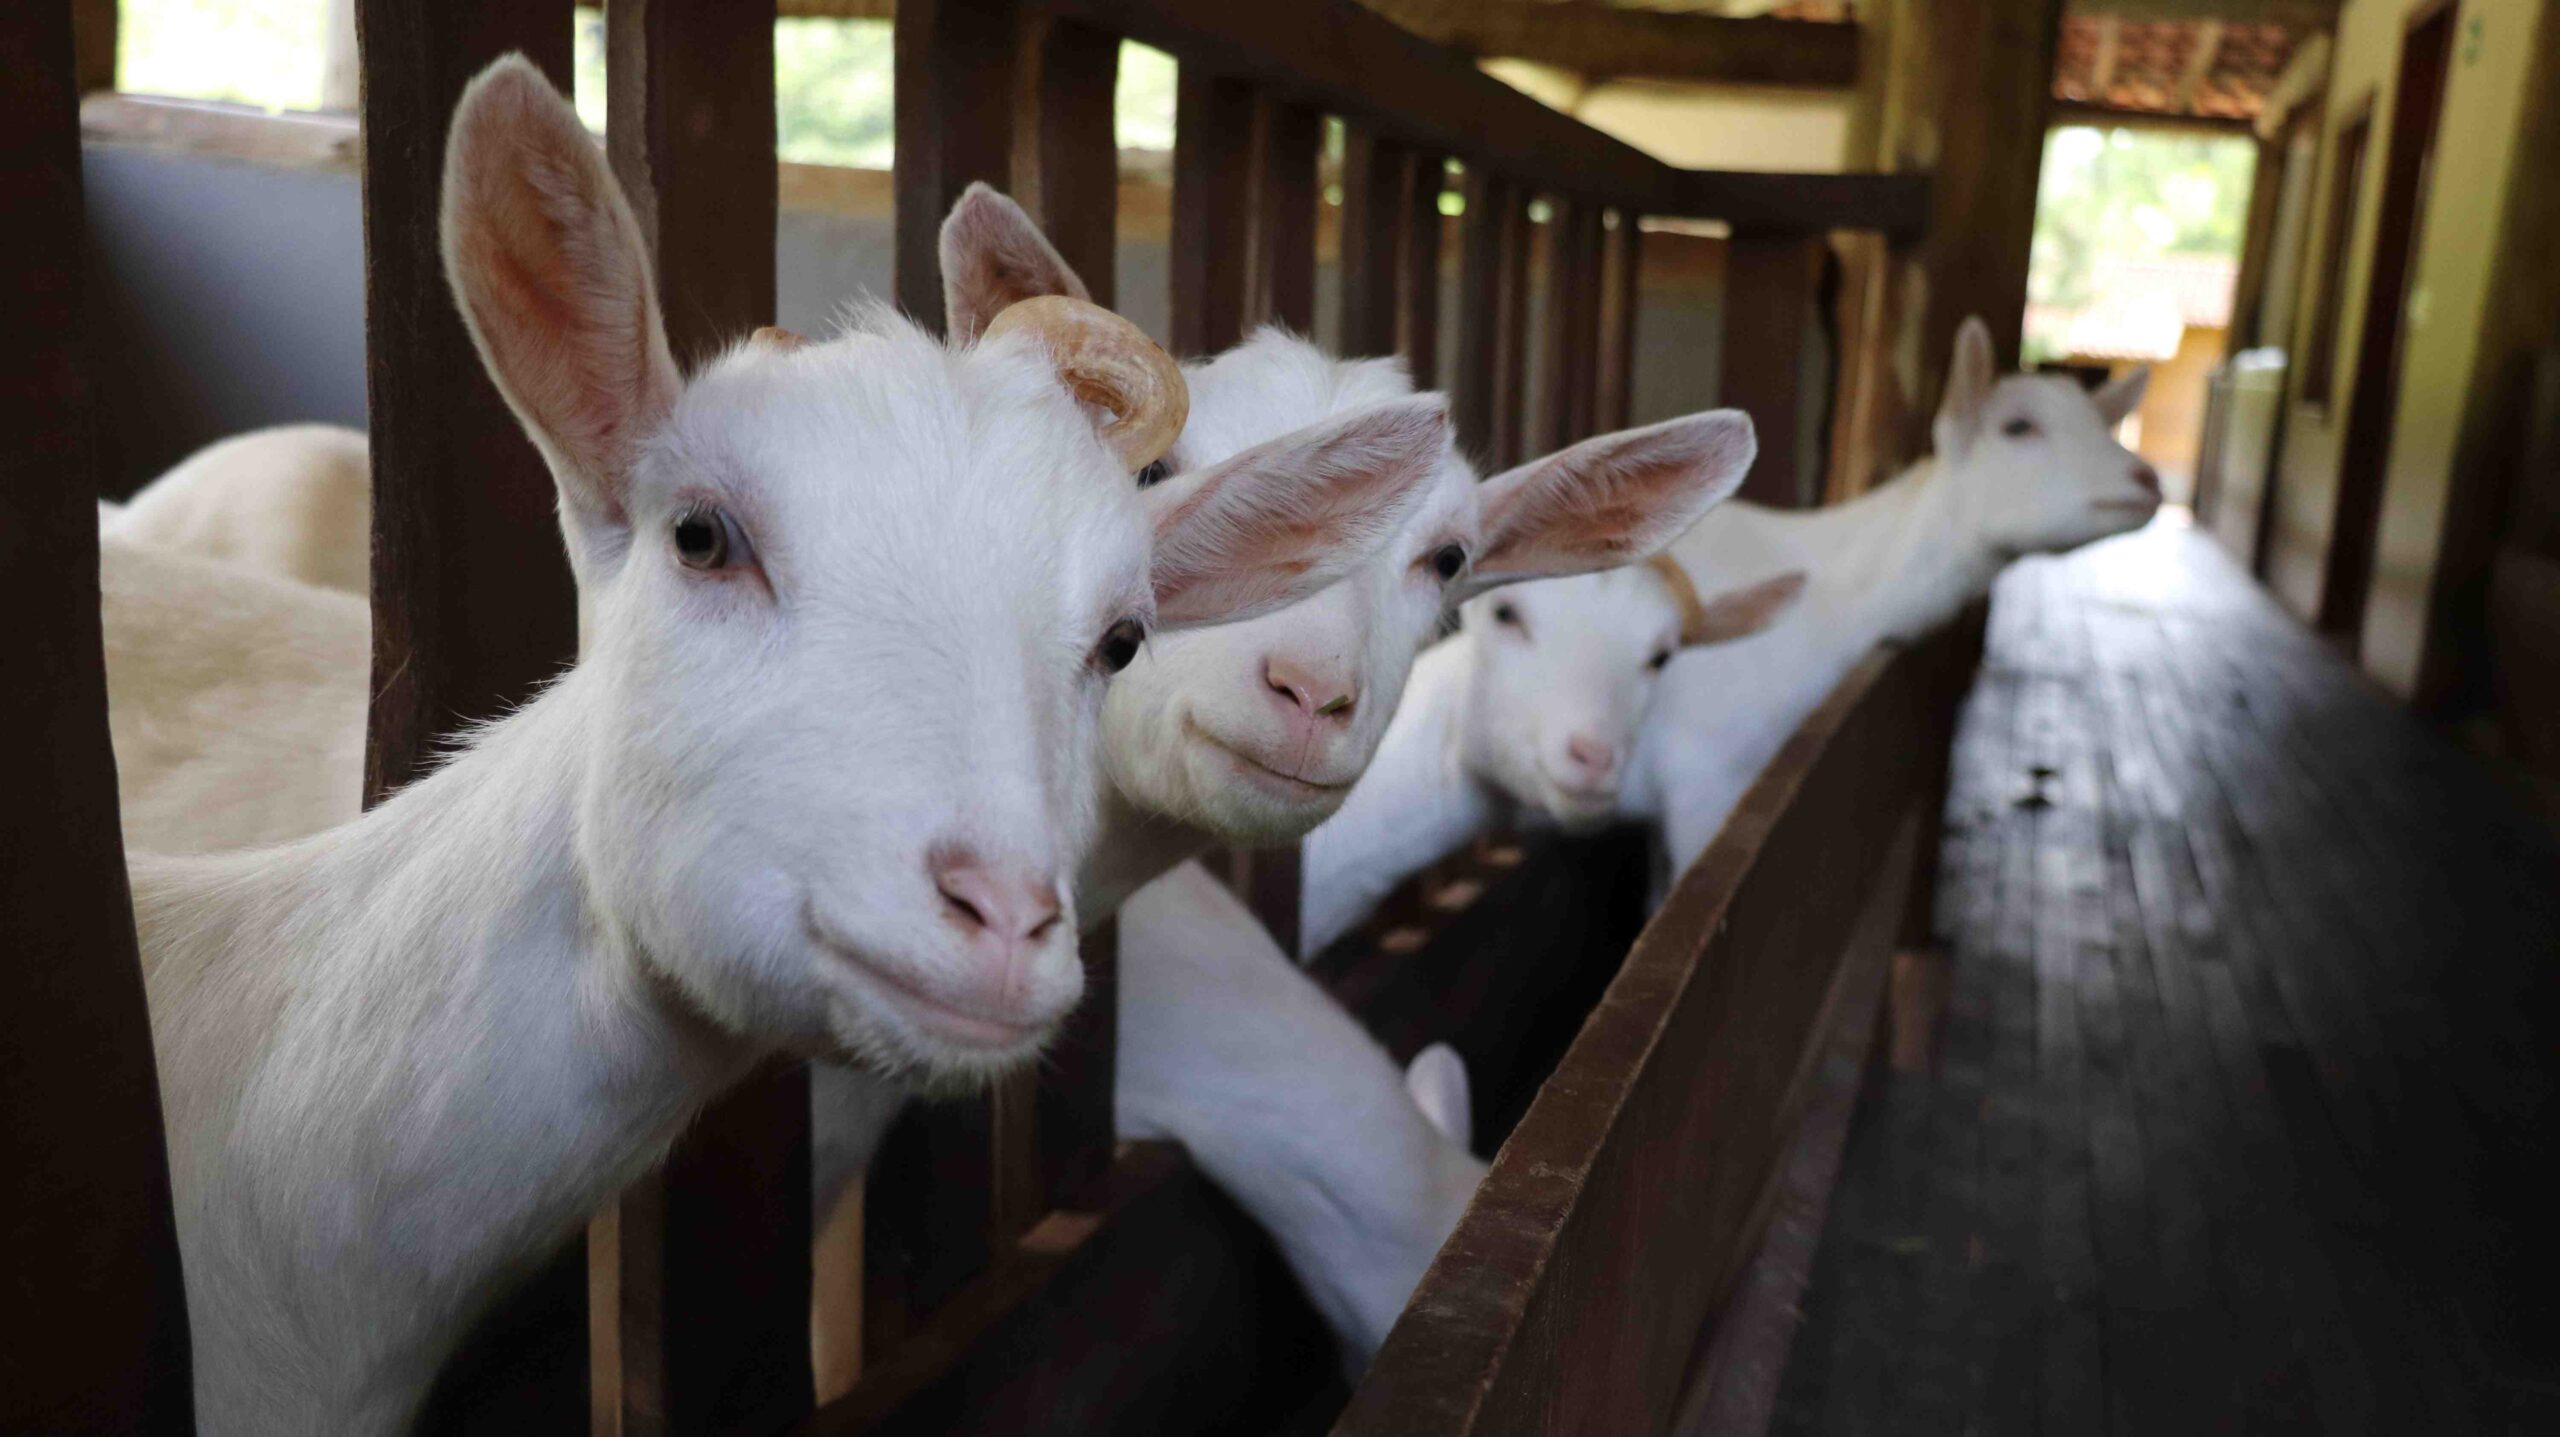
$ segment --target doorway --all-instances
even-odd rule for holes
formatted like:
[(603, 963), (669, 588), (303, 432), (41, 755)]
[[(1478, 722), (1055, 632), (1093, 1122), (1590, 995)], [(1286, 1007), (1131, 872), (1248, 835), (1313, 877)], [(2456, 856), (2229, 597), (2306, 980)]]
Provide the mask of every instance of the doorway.
[(2371, 591), (2388, 460), (2393, 437), (2410, 286), (2432, 174), (2456, 16), (2450, 0), (2424, 10), (2405, 34), (2392, 113), (2377, 232), (2355, 362), (2333, 531), (2316, 624), (2352, 654), (2359, 646), (2365, 608)]

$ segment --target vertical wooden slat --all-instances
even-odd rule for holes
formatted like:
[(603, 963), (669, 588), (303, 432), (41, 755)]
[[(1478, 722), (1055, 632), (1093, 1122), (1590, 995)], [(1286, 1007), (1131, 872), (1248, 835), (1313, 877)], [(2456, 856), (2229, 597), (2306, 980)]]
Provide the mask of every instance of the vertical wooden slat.
[(1821, 238), (1800, 233), (1736, 230), (1728, 246), (1721, 402), (1749, 413), (1758, 432), (1759, 453), (1741, 493), (1755, 503), (1801, 508), (1817, 501), (1821, 476), (1812, 469), (1813, 456), (1804, 452), (1805, 368), (1823, 255)]
[(1626, 428), (1633, 422), (1636, 324), (1639, 315), (1642, 244), (1639, 216), (1622, 208), (1614, 214), (1615, 225), (1607, 231), (1602, 254), (1602, 294), (1597, 352), (1595, 429), (1602, 432)]
[(1099, 1186), (1109, 1167), (1115, 1143), (1113, 1099), (1117, 1029), (1118, 934), (1116, 920), (1108, 920), (1083, 936), (1080, 948), (1086, 975), (1086, 993), (1034, 1075), (1040, 1183), (1045, 1205), (1087, 1207), (1098, 1200)]
[(1396, 310), (1397, 351), (1405, 357), (1418, 389), (1439, 389), (1438, 343), (1442, 222), (1438, 201), (1446, 186), (1446, 164), (1438, 154), (1416, 153), (1408, 158), (1399, 237), (1399, 274)]
[(1573, 438), (1580, 439), (1597, 432), (1600, 324), (1604, 289), (1604, 209), (1595, 201), (1581, 207), (1581, 229), (1575, 248), (1572, 348), (1573, 374), (1571, 417)]
[(1539, 452), (1549, 452), (1582, 437), (1585, 426), (1584, 389), (1589, 371), (1589, 348), (1584, 339), (1594, 289), (1587, 283), (1590, 267), (1587, 251), (1596, 210), (1581, 199), (1556, 197), (1546, 230), (1545, 287), (1541, 334), (1539, 413), (1532, 442)]
[(1502, 260), (1505, 220), (1515, 198), (1507, 181), (1471, 165), (1462, 179), (1463, 211), (1460, 223), (1460, 274), (1458, 291), (1457, 346), (1448, 377), (1457, 441), (1463, 451), (1478, 457), (1490, 456), (1493, 440), (1498, 330), (1502, 299)]
[[(939, 331), (943, 306), (938, 260), (939, 228), (950, 207), (971, 182), (1010, 183), (1015, 63), (1020, 52), (1019, 8), (1014, 0), (902, 0), (895, 15), (896, 285), (900, 306)], [(993, 1103), (985, 1096), (915, 1105), (893, 1125), (876, 1154), (863, 1201), (861, 1340), (865, 1363), (902, 1341), (924, 1315), (985, 1265), (993, 1210)]]
[(1345, 357), (1375, 357), (1394, 353), (1397, 337), (1396, 290), (1399, 222), (1404, 186), (1405, 153), (1401, 147), (1355, 126), (1346, 132), (1341, 181), (1344, 195), (1340, 223), (1338, 309), (1338, 346)]
[(554, 485), (541, 460), (484, 371), (445, 284), (437, 238), (445, 135), (463, 84), (508, 51), (523, 51), (566, 93), (570, 85), (571, 9), (565, 0), (472, 0), (426, 8), (392, 0), (359, 0), (359, 38), (369, 66), (363, 95), (368, 411), (375, 493), (373, 706), (367, 757), (367, 795), (375, 802), (413, 778), (445, 734), (512, 708), (575, 654), (575, 595), (556, 523)]
[(1271, 848), (1230, 850), (1227, 859), (1225, 876), (1228, 884), (1287, 953), (1296, 954), (1301, 930), (1303, 875), (1302, 849), (1296, 843)]
[(128, 894), (109, 735), (100, 624), (93, 422), (80, 327), (83, 199), (70, 9), (58, 3), (29, 3), (0, 12), (0, 214), (0, 475), (0, 599), (14, 631), (0, 689), (0, 745), (21, 758), (0, 811), (0, 1142), (9, 1175), (0, 1181), (0, 1308), (19, 1317), (0, 1355), (0, 1425), (31, 1432), (185, 1433), (193, 1430), (187, 1327), (151, 1038)]
[[(428, 7), (392, 0), (357, 0), (358, 43), (367, 73), (361, 96), (369, 434), (374, 472), (373, 693), (366, 759), (366, 801), (377, 802), (418, 775), (447, 734), (512, 708), (575, 656), (575, 594), (555, 519), (555, 485), (484, 370), (443, 279), (438, 230), (444, 147), (453, 108), (469, 78), (502, 54), (522, 51), (566, 94), (571, 83), (572, 11), (566, 0), (469, 0)], [(570, 1430), (588, 1420), (586, 1255), (573, 1241), (473, 1329), (441, 1373), (416, 1430)]]
[[(810, 1407), (808, 1087), (805, 1066), (791, 1062), (760, 1074), (712, 1105), (680, 1141), (664, 1167), (634, 1185), (590, 1231), (594, 1430), (599, 1434), (681, 1434), (779, 1426)], [(682, 362), (705, 357), (774, 316), (776, 199), (773, 5), (712, 0), (616, 0), (607, 10), (607, 152), (653, 254), (671, 347)]]
[(1518, 464), (1525, 455), (1524, 433), (1529, 416), (1529, 358), (1534, 232), (1529, 216), (1527, 193), (1511, 187), (1503, 200), (1497, 266), (1498, 310), (1494, 338), (1490, 459), (1497, 470)]
[(1170, 264), (1171, 334), (1175, 353), (1185, 357), (1211, 354), (1235, 345), (1243, 333), (1246, 278), (1241, 260), (1246, 254), (1254, 96), (1244, 83), (1184, 65), (1178, 78)]
[(943, 324), (943, 299), (938, 262), (938, 234), (945, 215), (971, 182), (1009, 185), (1019, 13), (1015, 0), (900, 0), (894, 19), (895, 234), (894, 287), (897, 302), (909, 315), (939, 333)]
[(1044, 16), (1025, 21), (1019, 69), (1014, 173), (1015, 195), (1086, 285), (1094, 301), (1108, 308), (1116, 303), (1117, 158), (1114, 102), (1121, 42), (1115, 36), (1073, 20)]
[(73, 71), (76, 96), (114, 89), (116, 84), (119, 31), (119, 0), (69, 0), (73, 42)]
[(1302, 335), (1314, 331), (1316, 241), (1323, 120), (1315, 110), (1264, 96), (1257, 103), (1255, 120), (1250, 281), (1246, 304), (1246, 325), (1281, 324)]

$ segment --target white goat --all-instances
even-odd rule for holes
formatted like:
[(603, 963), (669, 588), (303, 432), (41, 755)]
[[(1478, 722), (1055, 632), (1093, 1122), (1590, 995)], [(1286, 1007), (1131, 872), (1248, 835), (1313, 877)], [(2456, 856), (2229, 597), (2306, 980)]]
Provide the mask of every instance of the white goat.
[(748, 344), (684, 380), (669, 359), (639, 232), (591, 140), (537, 70), (509, 58), (467, 88), (451, 132), (444, 207), (446, 269), (491, 375), (550, 462), (590, 624), (585, 658), (519, 711), (482, 729), (441, 769), (346, 825), (274, 848), (131, 861), (194, 1334), (199, 1421), (209, 1433), (390, 1432), (403, 1426), (457, 1332), (504, 1279), (653, 1162), (692, 1112), (770, 1050), (854, 1056), (883, 1069), (958, 1080), (1025, 1060), (1081, 991), (1066, 874), (1092, 831), (1090, 763), (1105, 684), (1155, 623), (1204, 622), (1290, 601), (1339, 572), (1312, 507), (1375, 527), (1410, 496), (1373, 476), (1321, 476), (1295, 487), (1222, 469), (1142, 499), (1127, 480), (1180, 421), (1178, 375), (1126, 322), (1066, 301), (958, 351), (881, 312), (826, 345)]
[(1824, 510), (1794, 511), (1726, 504), (1671, 547), (1680, 572), (1696, 584), (1736, 585), (1727, 600), (1761, 610), (1765, 628), (1742, 623), (1732, 642), (1674, 650), (1665, 604), (1629, 574), (1523, 587), (1467, 606), (1460, 633), (1418, 663), (1413, 694), (1368, 779), (1307, 845), (1303, 952), (1312, 954), (1358, 921), (1397, 883), (1513, 808), (1575, 828), (1611, 816), (1660, 822), (1671, 874), (1693, 862), (1785, 738), (1863, 655), (1881, 641), (1914, 637), (1948, 620), (2018, 554), (2069, 548), (2143, 524), (2158, 506), (2158, 477), (2110, 436), (2138, 401), (2148, 374), (2137, 370), (2091, 395), (2057, 376), (1996, 376), (1987, 328), (1974, 319), (1959, 330), (1945, 403), (1933, 426), (1936, 455), (1857, 500)]
[(207, 445), (133, 495), (106, 527), (117, 538), (208, 558), (240, 563), (267, 573), (362, 596), (370, 591), (371, 490), (367, 438), (361, 431), (328, 424), (294, 424), (251, 431)]

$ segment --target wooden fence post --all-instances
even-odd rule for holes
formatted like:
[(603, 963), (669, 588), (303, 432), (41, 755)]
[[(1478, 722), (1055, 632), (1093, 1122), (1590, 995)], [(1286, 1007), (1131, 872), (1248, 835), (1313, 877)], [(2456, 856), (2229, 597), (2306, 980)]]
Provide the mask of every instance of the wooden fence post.
[[(628, 1189), (590, 1230), (594, 1431), (598, 1434), (689, 1434), (778, 1427), (809, 1410), (812, 1390), (808, 1328), (811, 1239), (808, 1079), (804, 1063), (766, 1068), (708, 1108), (659, 1169)], [(721, 0), (616, 0), (607, 10), (607, 140), (611, 163), (652, 251), (671, 347), (681, 362), (698, 361), (774, 317), (776, 194), (772, 5)]]
[(1446, 162), (1436, 154), (1414, 153), (1407, 162), (1399, 240), (1399, 275), (1396, 311), (1397, 351), (1406, 358), (1417, 389), (1439, 389), (1438, 349), (1442, 220), (1438, 205), (1446, 184)]
[(1639, 215), (1620, 208), (1604, 240), (1597, 362), (1595, 430), (1605, 432), (1630, 427), (1633, 415), (1635, 339), (1641, 300), (1642, 241)]
[(1249, 251), (1250, 288), (1246, 301), (1246, 324), (1278, 323), (1302, 335), (1312, 335), (1315, 315), (1316, 230), (1320, 203), (1319, 172), (1324, 129), (1322, 116), (1313, 109), (1264, 96), (1256, 105), (1253, 166), (1252, 235)]
[(1014, 152), (1015, 195), (1085, 283), (1094, 302), (1107, 308), (1115, 305), (1118, 177), (1114, 103), (1120, 48), (1117, 37), (1072, 20), (1044, 15), (1024, 22)]
[[(366, 759), (366, 802), (375, 804), (420, 774), (444, 736), (517, 705), (576, 655), (576, 597), (555, 516), (556, 491), (548, 470), (485, 372), (446, 284), (438, 236), (445, 139), (464, 84), (506, 52), (523, 52), (566, 95), (571, 87), (572, 10), (564, 0), (519, 4), (472, 0), (424, 8), (397, 0), (357, 0), (358, 41), (366, 75), (362, 96), (368, 424), (373, 473), (373, 693)], [(419, 1417), (417, 1431), (564, 1429), (588, 1422), (586, 1263), (582, 1246), (572, 1241), (476, 1327), (446, 1364)]]
[(1337, 352), (1346, 357), (1374, 357), (1394, 353), (1397, 339), (1396, 292), (1399, 220), (1404, 188), (1404, 150), (1356, 125), (1347, 129), (1341, 181), (1344, 196), (1340, 216)]
[(175, 1233), (151, 1036), (131, 913), (110, 742), (100, 620), (93, 422), (81, 334), (83, 199), (70, 7), (35, 0), (0, 11), (0, 144), (10, 156), (0, 180), (0, 444), (0, 600), (13, 626), (6, 683), (0, 683), (0, 743), (21, 761), (0, 814), (0, 1137), (9, 1156), (0, 1188), (0, 1306), (19, 1317), (0, 1363), (8, 1425), (32, 1432), (191, 1433), (188, 1318)]
[(1600, 207), (1584, 199), (1555, 196), (1548, 232), (1543, 333), (1541, 337), (1540, 419), (1535, 440), (1541, 453), (1561, 448), (1591, 433), (1595, 414), (1594, 389), (1598, 318)]
[(1757, 431), (1760, 452), (1741, 493), (1756, 504), (1803, 508), (1819, 501), (1822, 476), (1804, 446), (1808, 404), (1819, 402), (1805, 383), (1824, 249), (1819, 235), (1737, 229), (1728, 243), (1721, 402), (1750, 414)]
[(1207, 356), (1232, 346), (1242, 337), (1247, 283), (1240, 260), (1247, 254), (1250, 160), (1254, 93), (1243, 83), (1185, 65), (1178, 79), (1171, 244), (1169, 263), (1172, 350), (1180, 357)]
[(900, 0), (894, 18), (895, 243), (894, 288), (898, 306), (936, 334), (943, 329), (943, 298), (938, 261), (938, 231), (950, 209), (971, 182), (1010, 185), (1015, 63), (1019, 44), (1017, 0)]

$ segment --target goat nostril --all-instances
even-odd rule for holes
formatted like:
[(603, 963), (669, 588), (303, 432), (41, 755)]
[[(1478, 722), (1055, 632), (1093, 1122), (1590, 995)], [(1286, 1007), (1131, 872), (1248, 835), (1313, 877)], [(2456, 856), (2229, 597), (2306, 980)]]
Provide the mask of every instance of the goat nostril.
[(1569, 737), (1566, 745), (1568, 756), (1575, 764), (1598, 775), (1606, 775), (1614, 765), (1614, 746), (1581, 736)]
[(2155, 494), (2160, 492), (2160, 478), (2155, 468), (2146, 463), (2136, 465), (2132, 472), (2133, 482), (2146, 491)]
[(1335, 696), (1315, 710), (1318, 716), (1335, 716), (1348, 713), (1354, 705), (1354, 696), (1348, 691)]
[(987, 914), (976, 901), (964, 893), (956, 891), (947, 877), (937, 885), (950, 916), (968, 926), (979, 928), (993, 927)]

